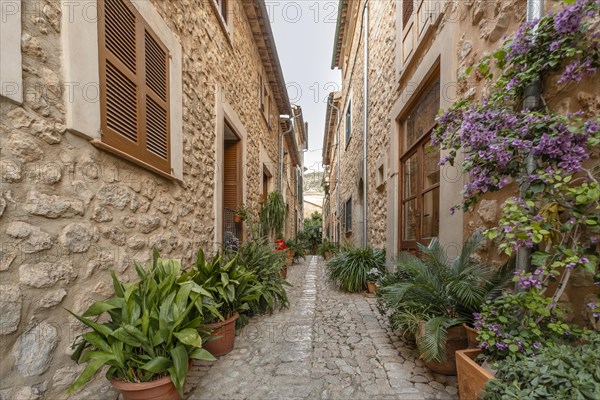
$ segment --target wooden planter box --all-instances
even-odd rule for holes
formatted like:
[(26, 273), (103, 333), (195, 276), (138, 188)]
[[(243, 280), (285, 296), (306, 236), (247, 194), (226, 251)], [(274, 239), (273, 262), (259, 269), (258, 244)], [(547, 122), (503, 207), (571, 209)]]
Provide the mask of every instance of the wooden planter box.
[(460, 400), (477, 400), (482, 393), (487, 381), (496, 378), (474, 361), (475, 358), (481, 353), (481, 349), (467, 349), (456, 351), (456, 362)]

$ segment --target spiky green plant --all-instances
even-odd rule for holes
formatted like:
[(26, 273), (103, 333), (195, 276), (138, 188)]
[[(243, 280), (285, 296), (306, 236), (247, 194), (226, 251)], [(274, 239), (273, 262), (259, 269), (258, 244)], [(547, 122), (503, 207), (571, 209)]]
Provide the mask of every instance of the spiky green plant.
[(385, 267), (385, 251), (380, 249), (346, 247), (328, 262), (326, 265), (329, 280), (337, 287), (342, 290), (350, 292), (358, 292), (366, 289), (368, 271), (375, 268), (384, 273)]
[[(473, 313), (479, 311), (483, 303), (500, 295), (503, 287), (510, 281), (514, 267), (514, 259), (508, 262), (499, 269), (478, 262), (472, 255), (484, 237), (477, 232), (466, 241), (460, 255), (451, 261), (436, 238), (427, 246), (420, 245), (419, 250), (423, 254), (419, 257), (409, 253), (401, 253), (397, 261), (397, 268), (406, 279), (380, 288), (380, 295), (387, 309), (391, 311), (390, 320), (393, 328), (402, 330), (405, 335), (416, 337), (420, 354), (426, 362), (432, 361), (441, 362), (445, 361), (445, 349), (447, 330), (453, 326), (473, 321)], [(420, 320), (425, 322), (424, 330), (417, 336)]]
[(281, 237), (284, 227), (287, 210), (285, 202), (282, 194), (276, 191), (269, 194), (261, 212), (260, 217), (262, 228), (268, 231), (262, 234), (267, 234), (271, 233), (277, 237)]
[[(71, 358), (75, 361), (87, 364), (86, 368), (68, 389), (68, 393), (73, 393), (82, 387), (105, 365), (109, 367), (106, 373), (106, 378), (129, 382), (146, 382), (169, 376), (182, 397), (183, 385), (190, 359), (216, 360), (211, 354), (202, 348), (202, 339), (198, 330), (205, 317), (212, 314), (218, 315), (209, 292), (190, 280), (181, 277), (181, 266), (179, 260), (160, 260), (156, 251), (153, 255), (153, 262), (151, 268), (144, 268), (136, 261), (135, 266), (139, 279), (132, 283), (121, 283), (113, 272), (112, 276), (115, 295), (108, 300), (95, 302), (81, 316), (69, 311), (73, 316), (91, 329), (77, 338), (72, 346), (75, 350)], [(110, 316), (108, 322), (98, 323), (92, 319), (106, 313)]]

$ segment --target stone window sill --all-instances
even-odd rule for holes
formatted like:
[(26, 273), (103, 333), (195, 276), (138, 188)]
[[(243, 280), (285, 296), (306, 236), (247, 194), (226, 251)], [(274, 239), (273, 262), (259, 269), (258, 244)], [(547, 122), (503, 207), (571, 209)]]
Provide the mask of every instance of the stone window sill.
[[(215, 0), (210, 0), (208, 1), (212, 8), (216, 17), (220, 27), (224, 34), (230, 46), (233, 46), (232, 30), (227, 22), (222, 15)], [(229, 15), (230, 19), (234, 15)]]

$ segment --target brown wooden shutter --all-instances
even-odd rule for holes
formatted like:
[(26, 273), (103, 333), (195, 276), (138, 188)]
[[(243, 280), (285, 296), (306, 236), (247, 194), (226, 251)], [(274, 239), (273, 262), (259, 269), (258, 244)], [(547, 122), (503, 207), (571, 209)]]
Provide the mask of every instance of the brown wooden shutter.
[(413, 0), (403, 0), (403, 8), (402, 13), (403, 27), (406, 27), (407, 23), (411, 16), (414, 10), (414, 5)]
[(239, 142), (235, 141), (226, 141), (224, 148), (224, 169), (223, 173), (224, 185), (224, 199), (223, 203), (225, 208), (228, 208), (234, 211), (238, 209), (241, 204), (242, 183), (239, 146)]
[(102, 142), (122, 153), (169, 174), (171, 173), (170, 150), (169, 90), (169, 54), (166, 48), (128, 0), (99, 0), (99, 32), (102, 133)]

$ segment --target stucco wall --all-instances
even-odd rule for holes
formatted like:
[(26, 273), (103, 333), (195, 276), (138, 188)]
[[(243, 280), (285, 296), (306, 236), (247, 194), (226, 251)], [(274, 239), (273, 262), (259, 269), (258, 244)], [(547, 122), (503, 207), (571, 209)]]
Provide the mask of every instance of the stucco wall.
[[(0, 96), (1, 183), (0, 212), (1, 255), (0, 260), (0, 301), (2, 320), (0, 375), (0, 398), (63, 398), (65, 389), (81, 369), (69, 360), (69, 346), (81, 328), (62, 307), (81, 312), (95, 300), (110, 297), (112, 290), (108, 270), (114, 270), (127, 281), (135, 276), (131, 260), (147, 261), (154, 246), (166, 257), (182, 258), (185, 265), (191, 261), (200, 245), (214, 252), (218, 214), (219, 166), (217, 146), (221, 124), (216, 122), (224, 115), (241, 126), (246, 133), (244, 173), (246, 205), (257, 209), (262, 189), (262, 165), (258, 160), (261, 146), (271, 160), (277, 160), (277, 124), (271, 132), (258, 110), (258, 79), (261, 60), (240, 1), (233, 1), (233, 35), (228, 40), (209, 2), (203, 0), (151, 1), (180, 42), (183, 49), (183, 177), (181, 182), (171, 181), (94, 147), (86, 140), (65, 130), (65, 89), (61, 61), (61, 9), (59, 0), (23, 1), (21, 46), (23, 59), (24, 102), (19, 106)], [(72, 398), (108, 398), (106, 382), (103, 378)]]

